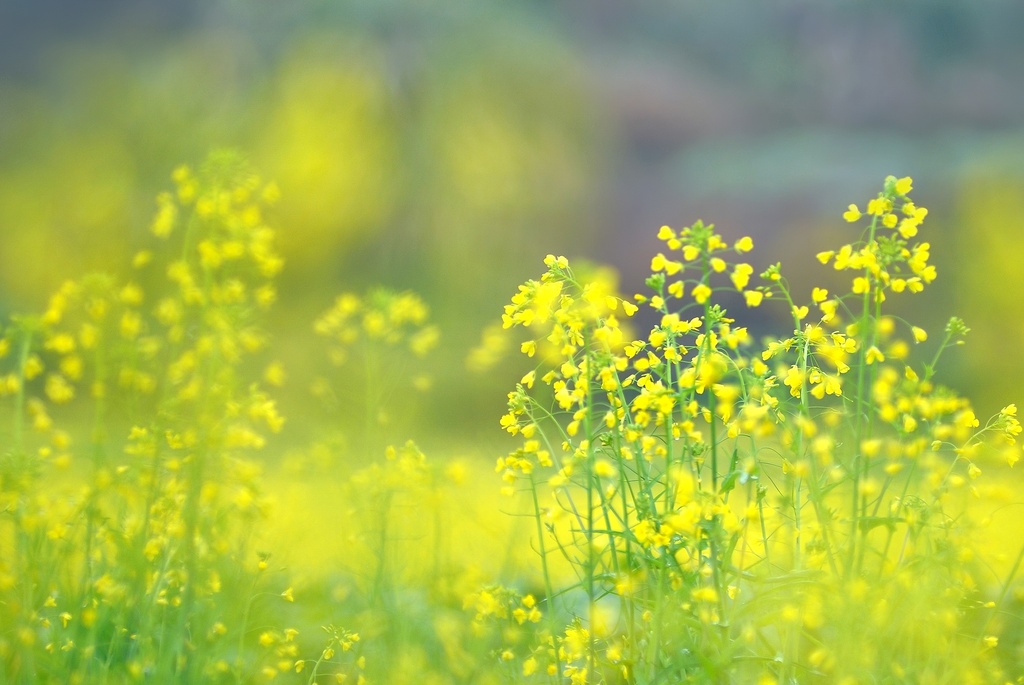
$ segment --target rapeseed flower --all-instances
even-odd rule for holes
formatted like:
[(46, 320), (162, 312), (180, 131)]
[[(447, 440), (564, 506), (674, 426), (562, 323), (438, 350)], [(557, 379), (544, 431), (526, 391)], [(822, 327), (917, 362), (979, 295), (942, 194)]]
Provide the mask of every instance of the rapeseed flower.
[[(634, 297), (660, 313), (659, 323), (644, 337), (617, 347), (601, 343), (605, 312), (575, 319), (573, 304), (581, 291), (567, 262), (522, 287), (506, 310), (506, 326), (544, 324), (558, 353), (532, 370), (512, 394), (502, 424), (512, 434), (530, 426), (526, 446), (498, 463), (503, 477), (532, 491), (542, 561), (555, 550), (566, 556), (581, 580), (571, 588), (591, 608), (598, 597), (615, 597), (623, 609), (618, 631), (607, 639), (596, 635), (601, 615), (592, 609), (577, 617), (557, 643), (562, 676), (577, 682), (628, 661), (629, 672), (686, 680), (701, 670), (672, 660), (648, 661), (654, 624), (664, 653), (732, 654), (734, 650), (697, 628), (726, 621), (747, 639), (752, 659), (759, 640), (776, 645), (773, 679), (794, 679), (798, 662), (813, 664), (827, 678), (858, 678), (876, 668), (839, 636), (856, 625), (848, 604), (853, 588), (891, 573), (900, 579), (921, 563), (928, 587), (957, 587), (946, 606), (955, 616), (956, 592), (968, 593), (974, 582), (956, 566), (972, 555), (963, 544), (953, 567), (930, 555), (946, 532), (931, 530), (924, 546), (908, 540), (922, 534), (921, 519), (948, 516), (949, 493), (985, 478), (978, 460), (983, 440), (991, 436), (1012, 444), (1022, 431), (1012, 404), (983, 427), (966, 401), (934, 383), (935, 361), (920, 374), (911, 365), (909, 343), (899, 337), (894, 319), (880, 314), (888, 294), (917, 293), (936, 278), (928, 242), (912, 244), (928, 211), (910, 201), (911, 179), (890, 177), (863, 213), (852, 203), (842, 217), (850, 223), (871, 222), (861, 241), (817, 254), (819, 262), (853, 272), (848, 293), (813, 288), (809, 305), (795, 301), (778, 264), (762, 271), (763, 284), (750, 289), (753, 266), (729, 263), (726, 242), (702, 221), (680, 231), (663, 225), (657, 234), (669, 250), (651, 259), (650, 293)], [(750, 307), (782, 299), (794, 323), (793, 334), (750, 351), (750, 337), (714, 300), (724, 276)], [(956, 640), (957, 620), (951, 620), (942, 640), (929, 642), (929, 659), (941, 660), (948, 672), (964, 673), (987, 661), (975, 650), (966, 662), (947, 658), (943, 640)], [(886, 597), (866, 608), (880, 630), (912, 630), (912, 615), (895, 616)], [(740, 679), (755, 674), (725, 655), (718, 671)], [(777, 599), (760, 599), (765, 582), (794, 583)], [(552, 510), (573, 522), (569, 531), (542, 528)], [(954, 318), (939, 353), (966, 333), (966, 326)], [(547, 283), (558, 294), (537, 311), (538, 283)], [(833, 637), (803, 641), (802, 633), (836, 625)], [(553, 399), (546, 403), (531, 384), (536, 377), (552, 387)], [(544, 443), (562, 447), (542, 462), (529, 459)], [(924, 329), (910, 325), (910, 340), (921, 345), (930, 339)], [(667, 600), (686, 618), (676, 619), (657, 608)], [(904, 654), (905, 643), (885, 637), (885, 648)], [(539, 664), (525, 660), (522, 673), (536, 673)], [(746, 239), (733, 244), (737, 253), (752, 247)], [(534, 344), (525, 344), (521, 350), (536, 361)], [(906, 541), (898, 557), (892, 555), (900, 535)], [(548, 583), (547, 602), (562, 593)], [(924, 592), (913, 597), (933, 602), (935, 594)], [(765, 611), (780, 620), (754, 618)], [(686, 282), (692, 301), (682, 300)], [(685, 312), (697, 303), (698, 317)]]

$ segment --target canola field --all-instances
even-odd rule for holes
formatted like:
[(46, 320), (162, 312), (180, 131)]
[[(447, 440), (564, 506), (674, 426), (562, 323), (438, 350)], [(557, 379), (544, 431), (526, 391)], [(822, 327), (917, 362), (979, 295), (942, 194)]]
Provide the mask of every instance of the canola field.
[[(271, 683), (433, 684), (1010, 683), (1024, 678), (1022, 539), (1014, 523), (1021, 426), (1013, 396), (988, 417), (944, 382), (944, 360), (971, 332), (955, 311), (939, 329), (890, 312), (893, 302), (912, 299), (934, 283), (927, 209), (914, 203), (911, 178), (884, 177), (877, 193), (834, 211), (846, 242), (819, 246), (820, 288), (791, 289), (786, 264), (763, 263), (750, 236), (720, 234), (713, 224), (651, 228), (661, 242), (642, 293), (621, 292), (610, 270), (549, 253), (542, 247), (477, 347), (460, 351), (465, 373), (504, 374), (506, 413), (495, 412), (484, 440), (455, 414), (437, 421), (449, 371), (434, 360), (445, 340), (424, 297), (379, 283), (325, 296), (323, 307), (283, 349), (273, 322), (283, 261), (273, 212), (281, 191), (234, 153), (218, 152), (199, 165), (174, 169), (142, 245), (129, 262), (68, 279), (38, 312), (9, 316), (0, 333), (0, 681), (14, 683)], [(746, 321), (765, 307), (784, 314), (785, 325), (765, 337)], [(435, 419), (429, 435), (414, 434), (424, 412)]]

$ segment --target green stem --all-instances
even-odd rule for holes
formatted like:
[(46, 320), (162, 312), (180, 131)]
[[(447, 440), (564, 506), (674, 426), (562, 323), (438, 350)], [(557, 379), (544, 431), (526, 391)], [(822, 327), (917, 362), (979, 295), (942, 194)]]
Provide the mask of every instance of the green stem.
[(586, 590), (588, 601), (587, 615), (588, 619), (588, 665), (590, 673), (596, 673), (596, 647), (594, 639), (594, 625), (593, 618), (596, 600), (595, 573), (596, 560), (594, 546), (594, 490), (600, 487), (600, 478), (594, 473), (595, 457), (593, 442), (592, 418), (593, 398), (593, 384), (590, 377), (593, 365), (593, 359), (589, 347), (585, 350), (584, 361), (586, 367), (580, 375), (586, 386), (586, 404), (583, 417), (584, 431), (587, 442), (586, 459), (587, 479), (587, 505), (585, 538), (587, 546), (587, 563), (585, 571)]
[[(557, 618), (555, 614), (553, 585), (551, 579), (546, 545), (542, 520), (542, 513), (539, 504), (539, 499), (537, 485), (533, 472), (529, 473), (532, 500), (538, 540), (538, 550), (541, 560), (542, 573), (544, 585), (547, 614), (552, 640), (558, 632)], [(561, 673), (562, 669), (556, 648), (555, 652), (556, 666), (556, 672)]]
[(991, 624), (1003, 605), (1010, 591), (1014, 579), (1019, 571), (1021, 566), (1024, 561), (1024, 546), (1022, 546), (1003, 584), (998, 597), (992, 609), (990, 614), (983, 627), (979, 637), (983, 639), (986, 635)]
[[(866, 356), (869, 348), (867, 331), (870, 315), (870, 298), (875, 289), (871, 279), (871, 271), (865, 267), (864, 278), (868, 280), (869, 285), (862, 298), (861, 314), (857, 324), (858, 356), (857, 386), (855, 401), (853, 459), (851, 467), (852, 477), (849, 546), (846, 571), (848, 576), (852, 574), (857, 556), (858, 534), (860, 523), (860, 490), (862, 469), (866, 463), (866, 458), (862, 455), (860, 446), (863, 438), (869, 409), (865, 383), (866, 367)], [(866, 244), (873, 244), (879, 216), (875, 215), (872, 219)], [(872, 325), (871, 340), (873, 345), (874, 328)]]
[(24, 435), (26, 392), (25, 388), (27, 381), (24, 375), (24, 370), (30, 354), (32, 343), (32, 331), (26, 326), (22, 326), (18, 357), (18, 368), (19, 380), (15, 398), (15, 409), (13, 417), (13, 428), (12, 439), (14, 453), (18, 459), (24, 458)]

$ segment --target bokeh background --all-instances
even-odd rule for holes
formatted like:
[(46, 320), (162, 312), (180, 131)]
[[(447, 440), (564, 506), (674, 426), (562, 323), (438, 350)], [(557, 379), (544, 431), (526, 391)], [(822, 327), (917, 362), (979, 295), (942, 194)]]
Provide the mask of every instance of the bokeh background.
[[(905, 317), (936, 332), (951, 314), (960, 314), (972, 328), (967, 351), (953, 353), (942, 380), (973, 396), (982, 416), (1024, 396), (1024, 113), (1024, 4), (1014, 0), (708, 2), (350, 0), (277, 2), (267, 0), (75, 1), (0, 0), (0, 311), (38, 310), (61, 281), (94, 269), (117, 270), (146, 239), (157, 193), (170, 187), (169, 172), (180, 163), (198, 164), (210, 149), (234, 147), (283, 190), (273, 221), (287, 262), (273, 323), (277, 345), (294, 379), (324, 360), (307, 354), (312, 322), (340, 292), (378, 284), (421, 292), (443, 332), (438, 377), (412, 428), (425, 446), (456, 440), (469, 458), (492, 464), (507, 387), (521, 374), (511, 365), (473, 374), (464, 361), (518, 283), (540, 273), (547, 252), (614, 266), (626, 293), (641, 289), (659, 225), (712, 221), (728, 236), (753, 235), (759, 266), (781, 261), (798, 293), (834, 280), (811, 256), (849, 240), (840, 212), (873, 196), (887, 174), (914, 176), (916, 202), (931, 209), (927, 224), (940, 277), (935, 289), (896, 306)], [(302, 417), (305, 388), (292, 388), (283, 413)], [(768, 330), (772, 321), (753, 318), (752, 325)]]

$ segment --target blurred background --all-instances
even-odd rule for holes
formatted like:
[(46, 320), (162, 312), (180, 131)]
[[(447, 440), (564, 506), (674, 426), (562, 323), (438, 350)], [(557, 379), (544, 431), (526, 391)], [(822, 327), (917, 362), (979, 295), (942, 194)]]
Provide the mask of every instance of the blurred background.
[(464, 439), (495, 435), (507, 388), (522, 372), (468, 373), (463, 360), (519, 283), (540, 273), (547, 252), (612, 265), (626, 293), (641, 290), (659, 226), (713, 221), (727, 237), (754, 236), (758, 267), (780, 260), (798, 293), (831, 280), (811, 255), (853, 239), (839, 215), (851, 201), (863, 205), (888, 174), (915, 178), (915, 201), (932, 209), (925, 227), (941, 277), (932, 291), (897, 304), (899, 313), (935, 332), (955, 312), (972, 327), (969, 354), (955, 352), (943, 380), (972, 395), (984, 416), (1017, 398), (1024, 375), (1024, 269), (1024, 5), (1017, 0), (914, 0), (896, 4), (882, 0), (751, 2), (613, 2), (606, 0), (441, 2), (436, 0), (258, 1), (1, 0), (0, 5), (0, 311), (36, 310), (62, 281), (93, 269), (118, 269), (145, 240), (157, 193), (170, 187), (169, 172), (180, 163), (198, 164), (212, 148), (235, 147), (266, 177), (279, 182), (283, 198), (273, 218), (287, 262), (273, 330), (292, 365), (323, 363), (302, 355), (314, 320), (340, 292), (378, 284), (421, 292), (443, 332), (441, 366), (422, 424), (459, 425)]

